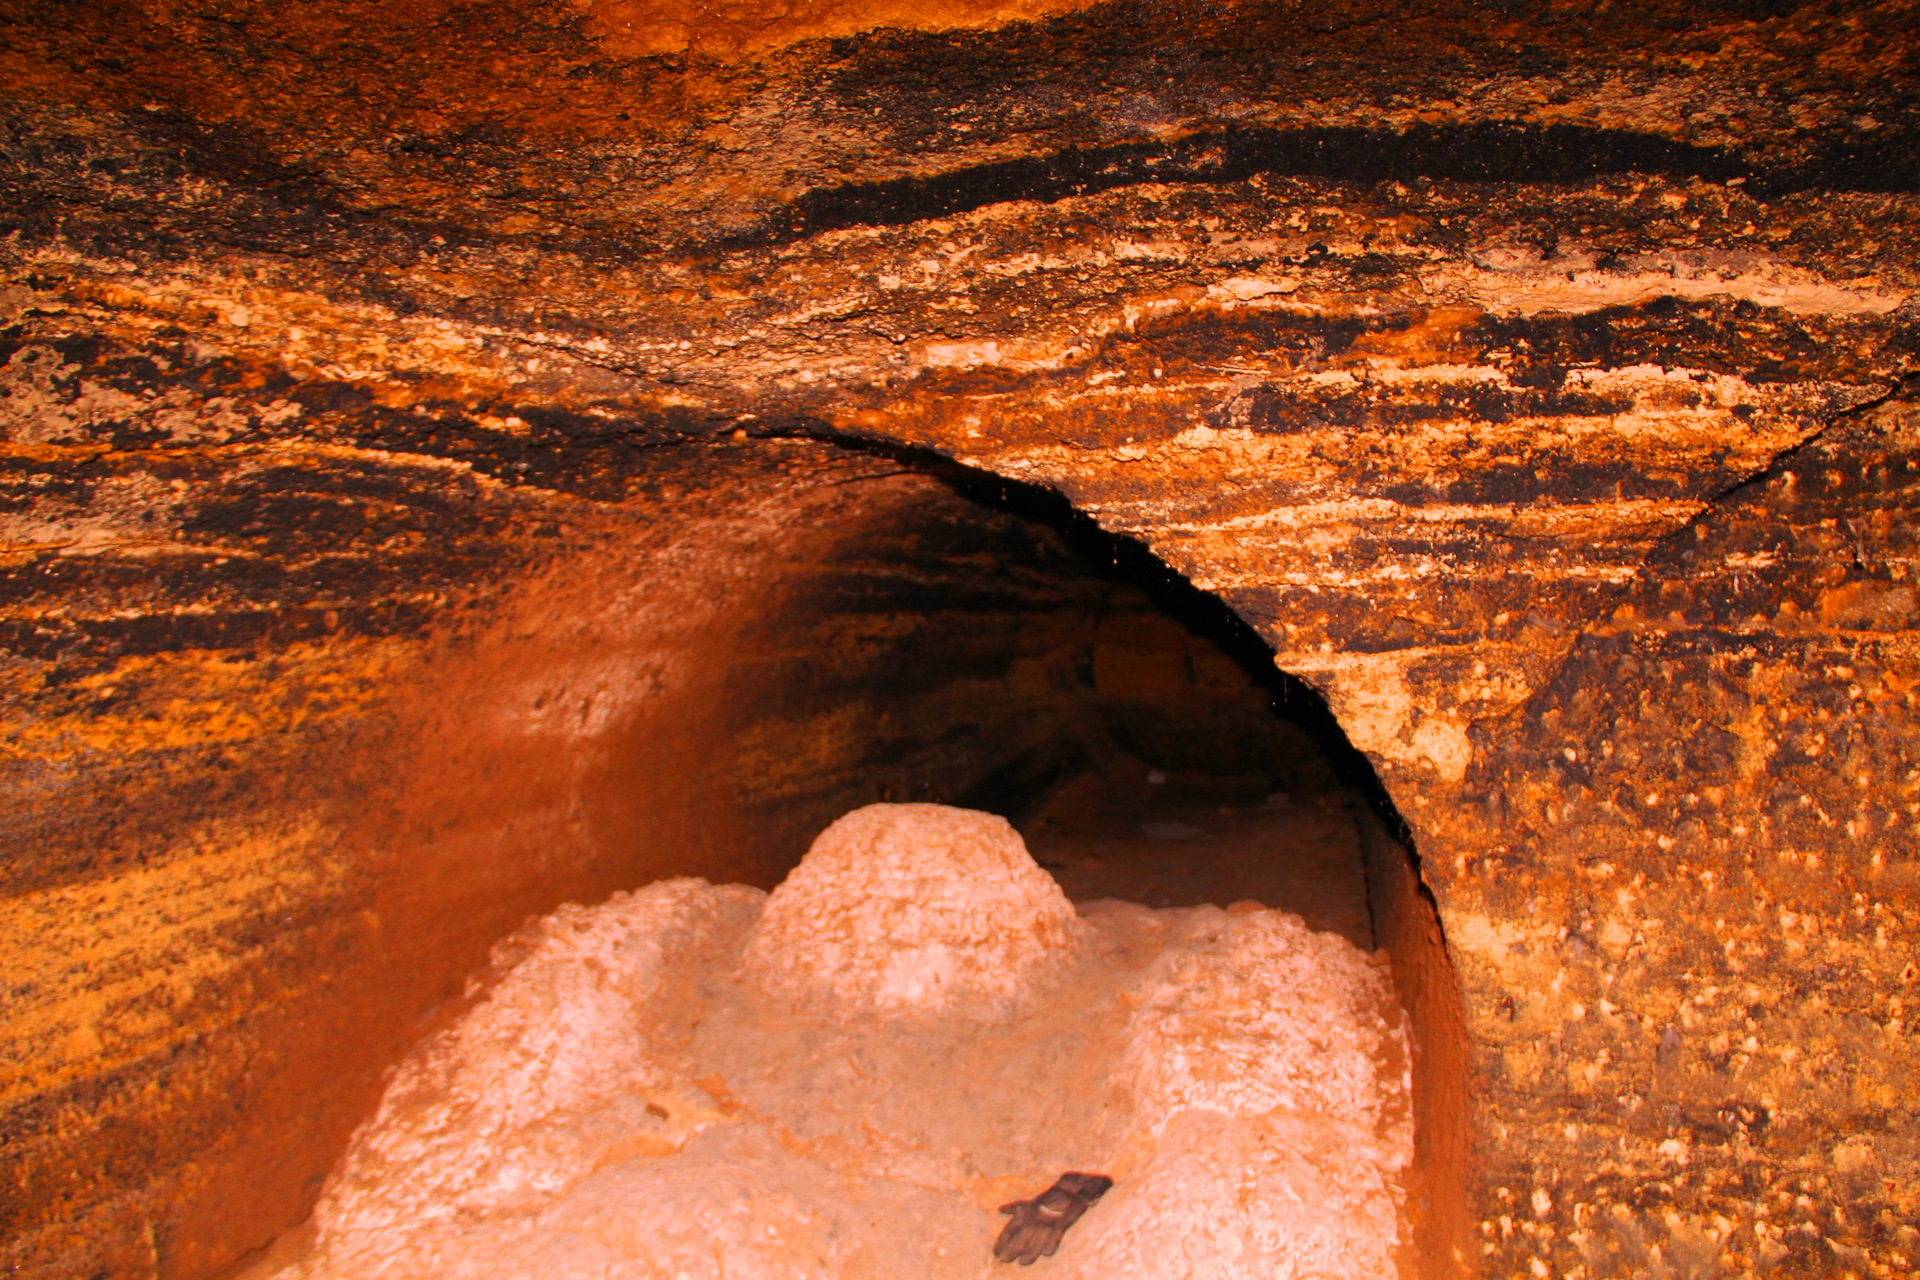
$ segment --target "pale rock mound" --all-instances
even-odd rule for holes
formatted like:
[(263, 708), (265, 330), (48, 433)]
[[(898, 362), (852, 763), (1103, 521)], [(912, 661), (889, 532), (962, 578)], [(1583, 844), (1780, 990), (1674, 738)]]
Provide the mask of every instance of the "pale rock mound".
[(825, 1000), (853, 1009), (995, 1015), (1012, 1008), (1035, 981), (1057, 968), (1081, 935), (1074, 909), (1055, 881), (1034, 863), (1018, 834), (1004, 819), (990, 814), (929, 804), (875, 804), (847, 814), (821, 833), (799, 866), (776, 888), (746, 949), (747, 978), (798, 1001)]
[[(1049, 1280), (1394, 1280), (1411, 1135), (1407, 1044), (1382, 962), (1279, 911), (1089, 903), (1077, 914), (1001, 819), (927, 804), (863, 808), (834, 824), (775, 893), (675, 879), (591, 908), (565, 907), (500, 949), (502, 976), (465, 1018), (412, 1055), (328, 1184), (303, 1245), (291, 1241), (254, 1276), (294, 1280), (975, 1280), (1018, 1274)], [(1115, 1185), (1029, 1274), (993, 1262), (999, 1204), (1036, 1195), (1069, 1169), (1109, 1175)]]

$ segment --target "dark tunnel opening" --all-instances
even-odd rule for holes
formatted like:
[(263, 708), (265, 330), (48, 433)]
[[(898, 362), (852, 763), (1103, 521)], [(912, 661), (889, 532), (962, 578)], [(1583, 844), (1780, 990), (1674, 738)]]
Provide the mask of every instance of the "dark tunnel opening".
[(1254, 686), (1266, 695), (1273, 715), (1305, 736), (1321, 754), (1333, 780), (1372, 810), (1396, 838), (1412, 846), (1411, 832), (1370, 763), (1351, 743), (1320, 691), (1276, 665), (1274, 651), (1253, 627), (1220, 597), (1197, 587), (1139, 540), (1107, 531), (1058, 491), (967, 467), (933, 453), (888, 449), (888, 454), (922, 469), (970, 501), (1053, 531), (1093, 576), (1139, 591), (1161, 613), (1232, 661)]
[[(826, 648), (844, 649), (834, 618), (856, 633), (864, 618), (918, 610), (935, 623), (859, 670), (860, 694), (895, 699), (900, 720), (920, 720), (923, 689), (948, 682), (982, 654), (954, 654), (953, 634), (1001, 639), (1000, 672), (934, 713), (950, 720), (884, 738), (891, 765), (878, 768), (868, 800), (931, 800), (1001, 814), (1033, 841), (1065, 847), (1093, 836), (1108, 845), (1125, 832), (1161, 848), (1166, 875), (1141, 874), (1109, 884), (1116, 897), (1152, 885), (1148, 906), (1287, 896), (1287, 908), (1312, 915), (1328, 884), (1286, 884), (1272, 873), (1289, 855), (1278, 849), (1236, 872), (1202, 873), (1206, 851), (1220, 840), (1244, 845), (1251, 832), (1205, 829), (1244, 827), (1254, 814), (1270, 836), (1299, 826), (1305, 815), (1337, 810), (1346, 829), (1321, 835), (1340, 846), (1352, 893), (1365, 897), (1361, 836), (1395, 847), (1419, 882), (1409, 831), (1368, 760), (1351, 744), (1320, 692), (1275, 665), (1272, 647), (1221, 598), (1196, 587), (1137, 540), (1109, 532), (1056, 491), (967, 467), (928, 451), (832, 439), (830, 446), (890, 465), (875, 477), (922, 482), (925, 494), (887, 534), (839, 553), (837, 579), (809, 602)], [(1054, 697), (1045, 700), (1043, 733), (1031, 714), (994, 742), (995, 701), (1018, 704), (1022, 694), (997, 683), (1037, 658)], [(1091, 896), (1106, 881), (1045, 857), (1077, 896)], [(1373, 928), (1364, 922), (1343, 926), (1357, 943), (1372, 946)], [(1320, 858), (1320, 849), (1296, 848), (1292, 857)], [(817, 687), (831, 699), (838, 683), (828, 678)]]

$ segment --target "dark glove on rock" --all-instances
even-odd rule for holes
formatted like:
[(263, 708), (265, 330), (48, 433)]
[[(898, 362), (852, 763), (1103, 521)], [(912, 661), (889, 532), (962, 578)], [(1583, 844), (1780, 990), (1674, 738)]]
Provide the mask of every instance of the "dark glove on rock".
[(1029, 1265), (1056, 1252), (1065, 1233), (1114, 1183), (1103, 1175), (1068, 1173), (1061, 1176), (1050, 1189), (1033, 1199), (1013, 1202), (1000, 1206), (1000, 1213), (1012, 1215), (993, 1246), (996, 1260)]

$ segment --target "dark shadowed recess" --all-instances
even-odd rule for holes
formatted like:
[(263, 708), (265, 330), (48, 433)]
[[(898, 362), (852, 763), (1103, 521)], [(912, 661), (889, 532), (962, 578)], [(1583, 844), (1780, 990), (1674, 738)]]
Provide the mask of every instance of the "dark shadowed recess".
[(836, 436), (808, 435), (840, 447), (890, 459), (936, 479), (972, 502), (1053, 529), (1096, 576), (1142, 590), (1157, 608), (1232, 658), (1270, 699), (1275, 714), (1309, 732), (1342, 785), (1374, 812), (1396, 839), (1412, 848), (1412, 833), (1368, 760), (1348, 739), (1323, 696), (1309, 684), (1277, 667), (1273, 648), (1221, 598), (1198, 588), (1136, 539), (1109, 532), (1057, 491), (963, 465), (934, 451)]

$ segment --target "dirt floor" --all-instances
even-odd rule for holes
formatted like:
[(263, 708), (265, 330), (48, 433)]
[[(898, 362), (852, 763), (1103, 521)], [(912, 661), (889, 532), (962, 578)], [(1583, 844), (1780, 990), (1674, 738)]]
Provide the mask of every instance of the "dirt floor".
[(1347, 798), (1338, 791), (1298, 797), (1266, 790), (1263, 779), (1162, 772), (1129, 762), (1104, 773), (1085, 773), (1060, 787), (1036, 814), (1017, 824), (1033, 856), (1077, 903), (1112, 897), (1157, 908), (1248, 901), (1300, 915), (1313, 930), (1337, 933), (1366, 951), (1375, 946), (1357, 832)]

